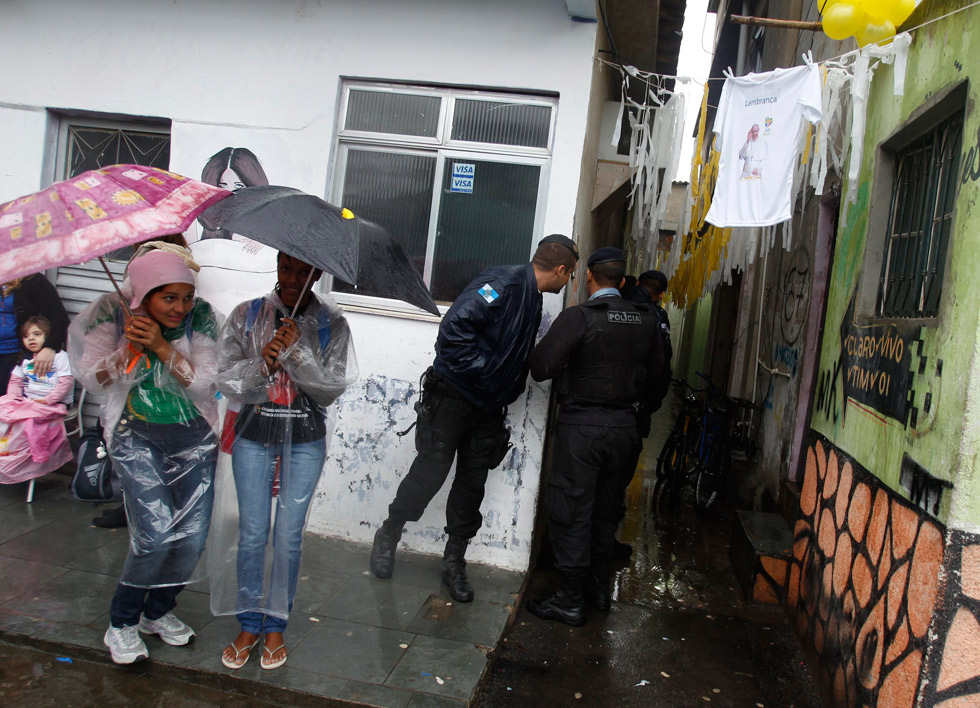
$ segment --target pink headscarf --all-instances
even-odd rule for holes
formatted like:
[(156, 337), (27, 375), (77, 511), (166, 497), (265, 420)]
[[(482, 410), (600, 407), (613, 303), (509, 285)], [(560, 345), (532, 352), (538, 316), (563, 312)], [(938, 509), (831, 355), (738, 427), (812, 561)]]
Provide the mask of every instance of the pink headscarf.
[(130, 305), (131, 309), (139, 307), (148, 292), (160, 286), (175, 283), (189, 284), (196, 287), (194, 274), (181, 257), (175, 253), (159, 250), (155, 250), (136, 257), (129, 264), (127, 268), (128, 279), (133, 291), (133, 295)]

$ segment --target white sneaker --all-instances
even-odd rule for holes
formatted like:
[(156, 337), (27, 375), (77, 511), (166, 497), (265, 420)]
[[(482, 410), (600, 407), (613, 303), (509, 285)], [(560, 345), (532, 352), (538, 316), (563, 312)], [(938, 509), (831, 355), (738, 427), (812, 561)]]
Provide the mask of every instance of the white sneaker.
[(166, 643), (173, 646), (185, 646), (195, 634), (191, 628), (170, 612), (155, 620), (151, 620), (142, 615), (139, 624), (139, 632), (150, 634), (157, 634)]
[(110, 626), (104, 637), (104, 643), (110, 650), (113, 662), (120, 664), (130, 664), (148, 658), (148, 649), (138, 633), (136, 625), (119, 627)]

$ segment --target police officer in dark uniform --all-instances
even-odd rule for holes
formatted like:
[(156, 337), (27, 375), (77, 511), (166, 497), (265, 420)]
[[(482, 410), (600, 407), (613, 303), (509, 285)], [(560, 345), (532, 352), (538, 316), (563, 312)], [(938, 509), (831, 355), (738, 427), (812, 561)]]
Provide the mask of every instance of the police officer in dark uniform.
[(663, 348), (655, 315), (623, 299), (618, 291), (625, 274), (625, 257), (620, 249), (606, 246), (595, 251), (588, 260), (587, 281), (588, 302), (563, 311), (530, 356), (531, 376), (537, 381), (555, 378), (559, 405), (553, 464), (543, 496), (554, 558), (560, 574), (560, 589), (549, 598), (529, 601), (528, 608), (535, 615), (573, 625), (585, 623), (585, 600), (601, 611), (610, 609), (611, 560), (615, 531), (623, 515), (624, 480), (631, 479), (635, 463), (633, 453), (638, 442), (636, 411), (649, 399), (663, 365)]
[(389, 514), (376, 533), (370, 559), (371, 570), (379, 579), (392, 576), (395, 551), (406, 521), (417, 521), (447, 478), (455, 456), (457, 467), (446, 509), (448, 539), (444, 555), (442, 576), (456, 602), (470, 602), (474, 592), (466, 576), (464, 555), (467, 545), (482, 525), (481, 505), (488, 471), (501, 463), (508, 448), (509, 433), (504, 424), (506, 409), (524, 391), (528, 369), (527, 358), (533, 346), (541, 318), (543, 292), (558, 293), (572, 276), (579, 255), (573, 240), (557, 233), (542, 239), (530, 264), (494, 267), (482, 271), (459, 296), (440, 323), (434, 364), (424, 373), (421, 398), (417, 406), (416, 457), (389, 507)]
[(671, 366), (672, 352), (670, 325), (669, 319), (661, 304), (662, 299), (668, 287), (668, 280), (665, 274), (658, 270), (649, 270), (640, 274), (634, 287), (629, 294), (623, 293), (624, 298), (644, 307), (657, 315), (662, 340), (665, 348), (664, 365), (664, 376), (662, 380), (663, 389), (659, 392), (652, 413), (657, 410), (666, 394), (672, 372)]
[[(669, 318), (660, 303), (668, 285), (667, 277), (663, 272), (656, 270), (649, 270), (640, 274), (631, 287), (628, 281), (619, 291), (623, 298), (656, 315), (664, 350), (664, 359), (663, 368), (650, 398), (638, 411), (637, 420), (639, 439), (634, 456), (633, 467), (635, 471), (643, 448), (643, 440), (650, 434), (652, 414), (659, 410), (668, 391), (672, 373), (672, 348)], [(614, 545), (613, 557), (620, 560), (628, 560), (632, 554), (632, 546), (617, 540)], [(632, 479), (627, 479), (624, 486), (628, 487)]]

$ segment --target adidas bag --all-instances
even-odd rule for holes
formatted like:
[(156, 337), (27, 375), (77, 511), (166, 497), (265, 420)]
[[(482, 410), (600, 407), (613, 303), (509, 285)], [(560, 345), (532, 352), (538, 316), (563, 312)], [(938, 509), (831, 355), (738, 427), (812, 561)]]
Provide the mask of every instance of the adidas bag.
[(106, 450), (106, 445), (103, 439), (101, 427), (85, 430), (80, 438), (77, 456), (77, 467), (71, 483), (71, 490), (74, 496), (81, 501), (96, 502), (118, 501), (122, 498), (120, 486), (113, 478), (111, 462)]

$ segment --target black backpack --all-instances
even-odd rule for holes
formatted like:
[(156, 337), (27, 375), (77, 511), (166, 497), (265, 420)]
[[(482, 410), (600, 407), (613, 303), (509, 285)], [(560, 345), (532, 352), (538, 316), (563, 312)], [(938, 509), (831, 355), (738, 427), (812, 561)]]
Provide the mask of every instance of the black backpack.
[(122, 500), (121, 486), (112, 473), (112, 466), (102, 434), (102, 427), (98, 426), (84, 431), (80, 438), (77, 456), (77, 467), (71, 482), (71, 491), (78, 500), (91, 502), (105, 502)]

